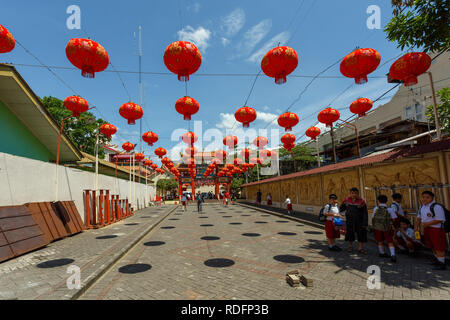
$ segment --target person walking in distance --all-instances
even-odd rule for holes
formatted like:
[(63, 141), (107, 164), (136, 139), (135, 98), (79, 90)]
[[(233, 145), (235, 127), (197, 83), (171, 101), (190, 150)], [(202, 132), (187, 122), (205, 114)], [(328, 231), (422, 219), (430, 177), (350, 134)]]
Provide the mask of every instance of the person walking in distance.
[(260, 205), (261, 205), (262, 198), (262, 194), (261, 190), (258, 190), (257, 195), (257, 204)]
[(287, 194), (286, 199), (284, 203), (286, 206), (287, 210), (287, 214), (289, 214), (293, 213), (292, 204), (290, 199), (288, 195)]
[(268, 193), (267, 198), (267, 205), (270, 206), (272, 205), (272, 198), (271, 193)]
[(343, 218), (340, 214), (339, 207), (337, 200), (337, 196), (334, 194), (329, 194), (329, 203), (323, 208), (323, 213), (326, 218), (325, 223), (325, 228), (326, 236), (328, 243), (330, 251), (341, 251), (342, 249), (335, 244), (336, 238), (340, 238), (340, 231), (337, 230), (334, 224), (334, 218)]
[(358, 252), (365, 255), (368, 252), (363, 248), (363, 244), (367, 242), (368, 211), (367, 206), (364, 200), (359, 195), (359, 190), (355, 187), (350, 190), (350, 195), (345, 199), (340, 208), (341, 213), (345, 211), (346, 221), (346, 230), (345, 239), (349, 244), (348, 251), (349, 253), (353, 252), (353, 243), (357, 238), (358, 244)]
[(203, 211), (202, 210), (202, 204), (204, 201), (203, 196), (200, 192), (200, 190), (197, 194), (196, 198), (197, 202), (198, 213), (199, 212)]
[(183, 213), (185, 211), (187, 211), (187, 197), (185, 193), (184, 192), (181, 198), (182, 208)]

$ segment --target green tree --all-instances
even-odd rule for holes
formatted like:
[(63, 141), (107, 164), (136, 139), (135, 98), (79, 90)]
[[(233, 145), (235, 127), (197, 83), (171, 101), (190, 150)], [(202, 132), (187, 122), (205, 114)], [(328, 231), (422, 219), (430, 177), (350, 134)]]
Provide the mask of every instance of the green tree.
[(425, 52), (448, 50), (450, 46), (450, 2), (447, 0), (392, 0), (393, 12), (394, 16), (386, 26), (384, 30), (387, 34), (387, 38), (391, 41), (396, 41), (402, 50), (406, 47), (415, 47), (419, 48), (423, 47)]
[(159, 192), (164, 195), (167, 191), (172, 192), (176, 191), (178, 188), (178, 181), (177, 183), (175, 179), (159, 179), (156, 185)]
[[(91, 112), (83, 112), (79, 118), (73, 117), (65, 120), (63, 131), (79, 149), (94, 156), (95, 154), (96, 136), (101, 125), (107, 123), (107, 122), (100, 118), (97, 119)], [(45, 97), (41, 99), (42, 103), (54, 118), (59, 126), (64, 118), (69, 117), (72, 113), (64, 107), (62, 100), (51, 96), (49, 97)], [(99, 136), (99, 144), (103, 144), (112, 140), (101, 134)], [(99, 147), (98, 152), (100, 158), (104, 158), (104, 149)]]
[[(439, 124), (443, 132), (450, 133), (450, 88), (447, 87), (440, 90), (436, 94), (439, 98), (441, 103), (437, 105), (437, 109)], [(433, 105), (427, 106), (426, 114), (431, 123), (434, 123), (435, 119), (433, 109)]]
[(240, 191), (242, 184), (246, 183), (245, 182), (245, 177), (242, 175), (238, 175), (234, 177), (233, 176), (231, 183), (231, 187), (232, 191), (236, 193)]
[(284, 161), (295, 160), (295, 163), (297, 171), (301, 171), (309, 169), (317, 162), (317, 156), (314, 155), (316, 152), (314, 148), (306, 146), (302, 144), (298, 144), (290, 151), (283, 148), (280, 149), (280, 153), (279, 155), (280, 161)]

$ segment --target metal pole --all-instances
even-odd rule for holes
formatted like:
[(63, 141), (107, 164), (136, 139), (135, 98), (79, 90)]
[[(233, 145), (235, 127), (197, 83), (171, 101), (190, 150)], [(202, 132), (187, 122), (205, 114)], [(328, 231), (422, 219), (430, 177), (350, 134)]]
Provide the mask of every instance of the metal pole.
[(434, 85), (431, 72), (428, 72), (432, 94), (433, 102), (433, 111), (435, 119), (435, 128), (436, 126), (437, 138), (439, 142), (441, 139), (441, 129), (439, 123), (437, 108), (437, 104), (435, 92)]
[(95, 181), (94, 188), (97, 192), (98, 190), (98, 162), (99, 164), (98, 157), (98, 146), (99, 134), (97, 131), (96, 140), (96, 145), (95, 149), (96, 154), (95, 167)]
[(332, 143), (334, 163), (337, 163), (337, 159), (335, 145), (333, 129), (333, 125), (331, 125), (331, 132), (330, 132)]
[(320, 160), (319, 149), (319, 145), (317, 137), (315, 140), (316, 140), (316, 144), (317, 156), (318, 167), (322, 166), (321, 165)]
[[(142, 106), (143, 102), (143, 97), (142, 78), (142, 74), (141, 70), (142, 64), (142, 28), (143, 27), (139, 26), (139, 32), (138, 37), (139, 45), (138, 49), (139, 63), (139, 105)], [(142, 117), (140, 120), (140, 138), (138, 139), (142, 139)], [(143, 150), (143, 143), (141, 143), (141, 153)]]

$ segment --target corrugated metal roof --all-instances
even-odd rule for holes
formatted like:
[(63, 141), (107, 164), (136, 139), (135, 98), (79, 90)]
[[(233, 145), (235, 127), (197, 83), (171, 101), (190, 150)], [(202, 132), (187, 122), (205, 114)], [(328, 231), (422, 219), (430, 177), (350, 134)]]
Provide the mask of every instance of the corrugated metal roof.
[(436, 152), (450, 149), (450, 139), (421, 145), (410, 148), (395, 149), (384, 153), (368, 156), (361, 158), (324, 166), (304, 171), (281, 176), (267, 179), (242, 185), (243, 187), (284, 180), (304, 176), (333, 171), (362, 166), (403, 158), (432, 152)]

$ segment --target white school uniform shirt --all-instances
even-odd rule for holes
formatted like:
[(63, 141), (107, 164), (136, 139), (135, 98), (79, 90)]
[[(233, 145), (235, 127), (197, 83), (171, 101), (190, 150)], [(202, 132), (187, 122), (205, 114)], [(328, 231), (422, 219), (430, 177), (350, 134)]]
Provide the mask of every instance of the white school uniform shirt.
[[(434, 206), (434, 211), (435, 215), (434, 218), (430, 208), (433, 203), (435, 203), (434, 201), (427, 205), (422, 205), (422, 206), (419, 211), (417, 217), (421, 219), (422, 223), (426, 222), (430, 222), (438, 220), (445, 222), (445, 214), (444, 210), (442, 206), (438, 204)], [(441, 228), (441, 224), (430, 225), (429, 227), (437, 228)]]
[(272, 198), (269, 194), (267, 197), (267, 200), (272, 200)]
[(379, 204), (381, 205), (377, 206), (373, 209), (372, 218), (373, 218), (378, 207), (386, 207), (388, 212), (391, 216), (392, 219), (396, 219), (397, 218), (397, 214), (396, 214), (395, 210), (389, 207), (388, 209), (386, 204)]
[[(323, 213), (325, 214), (330, 213), (334, 214), (338, 214), (340, 213), (338, 205), (327, 204), (324, 208), (324, 209)], [(333, 219), (333, 217), (331, 216), (326, 216), (326, 220), (332, 221)]]
[(404, 212), (401, 204), (395, 201), (391, 204), (390, 208), (394, 210), (395, 214), (396, 212), (397, 216), (400, 216), (405, 217), (405, 212)]
[(291, 202), (290, 198), (288, 198), (285, 200), (285, 204), (291, 204)]
[[(407, 230), (405, 232), (406, 235), (414, 241), (416, 241), (415, 238), (415, 233), (413, 229), (411, 228), (407, 228)], [(397, 232), (397, 236), (403, 238), (403, 240), (408, 241), (406, 240), (410, 241), (399, 231)]]

